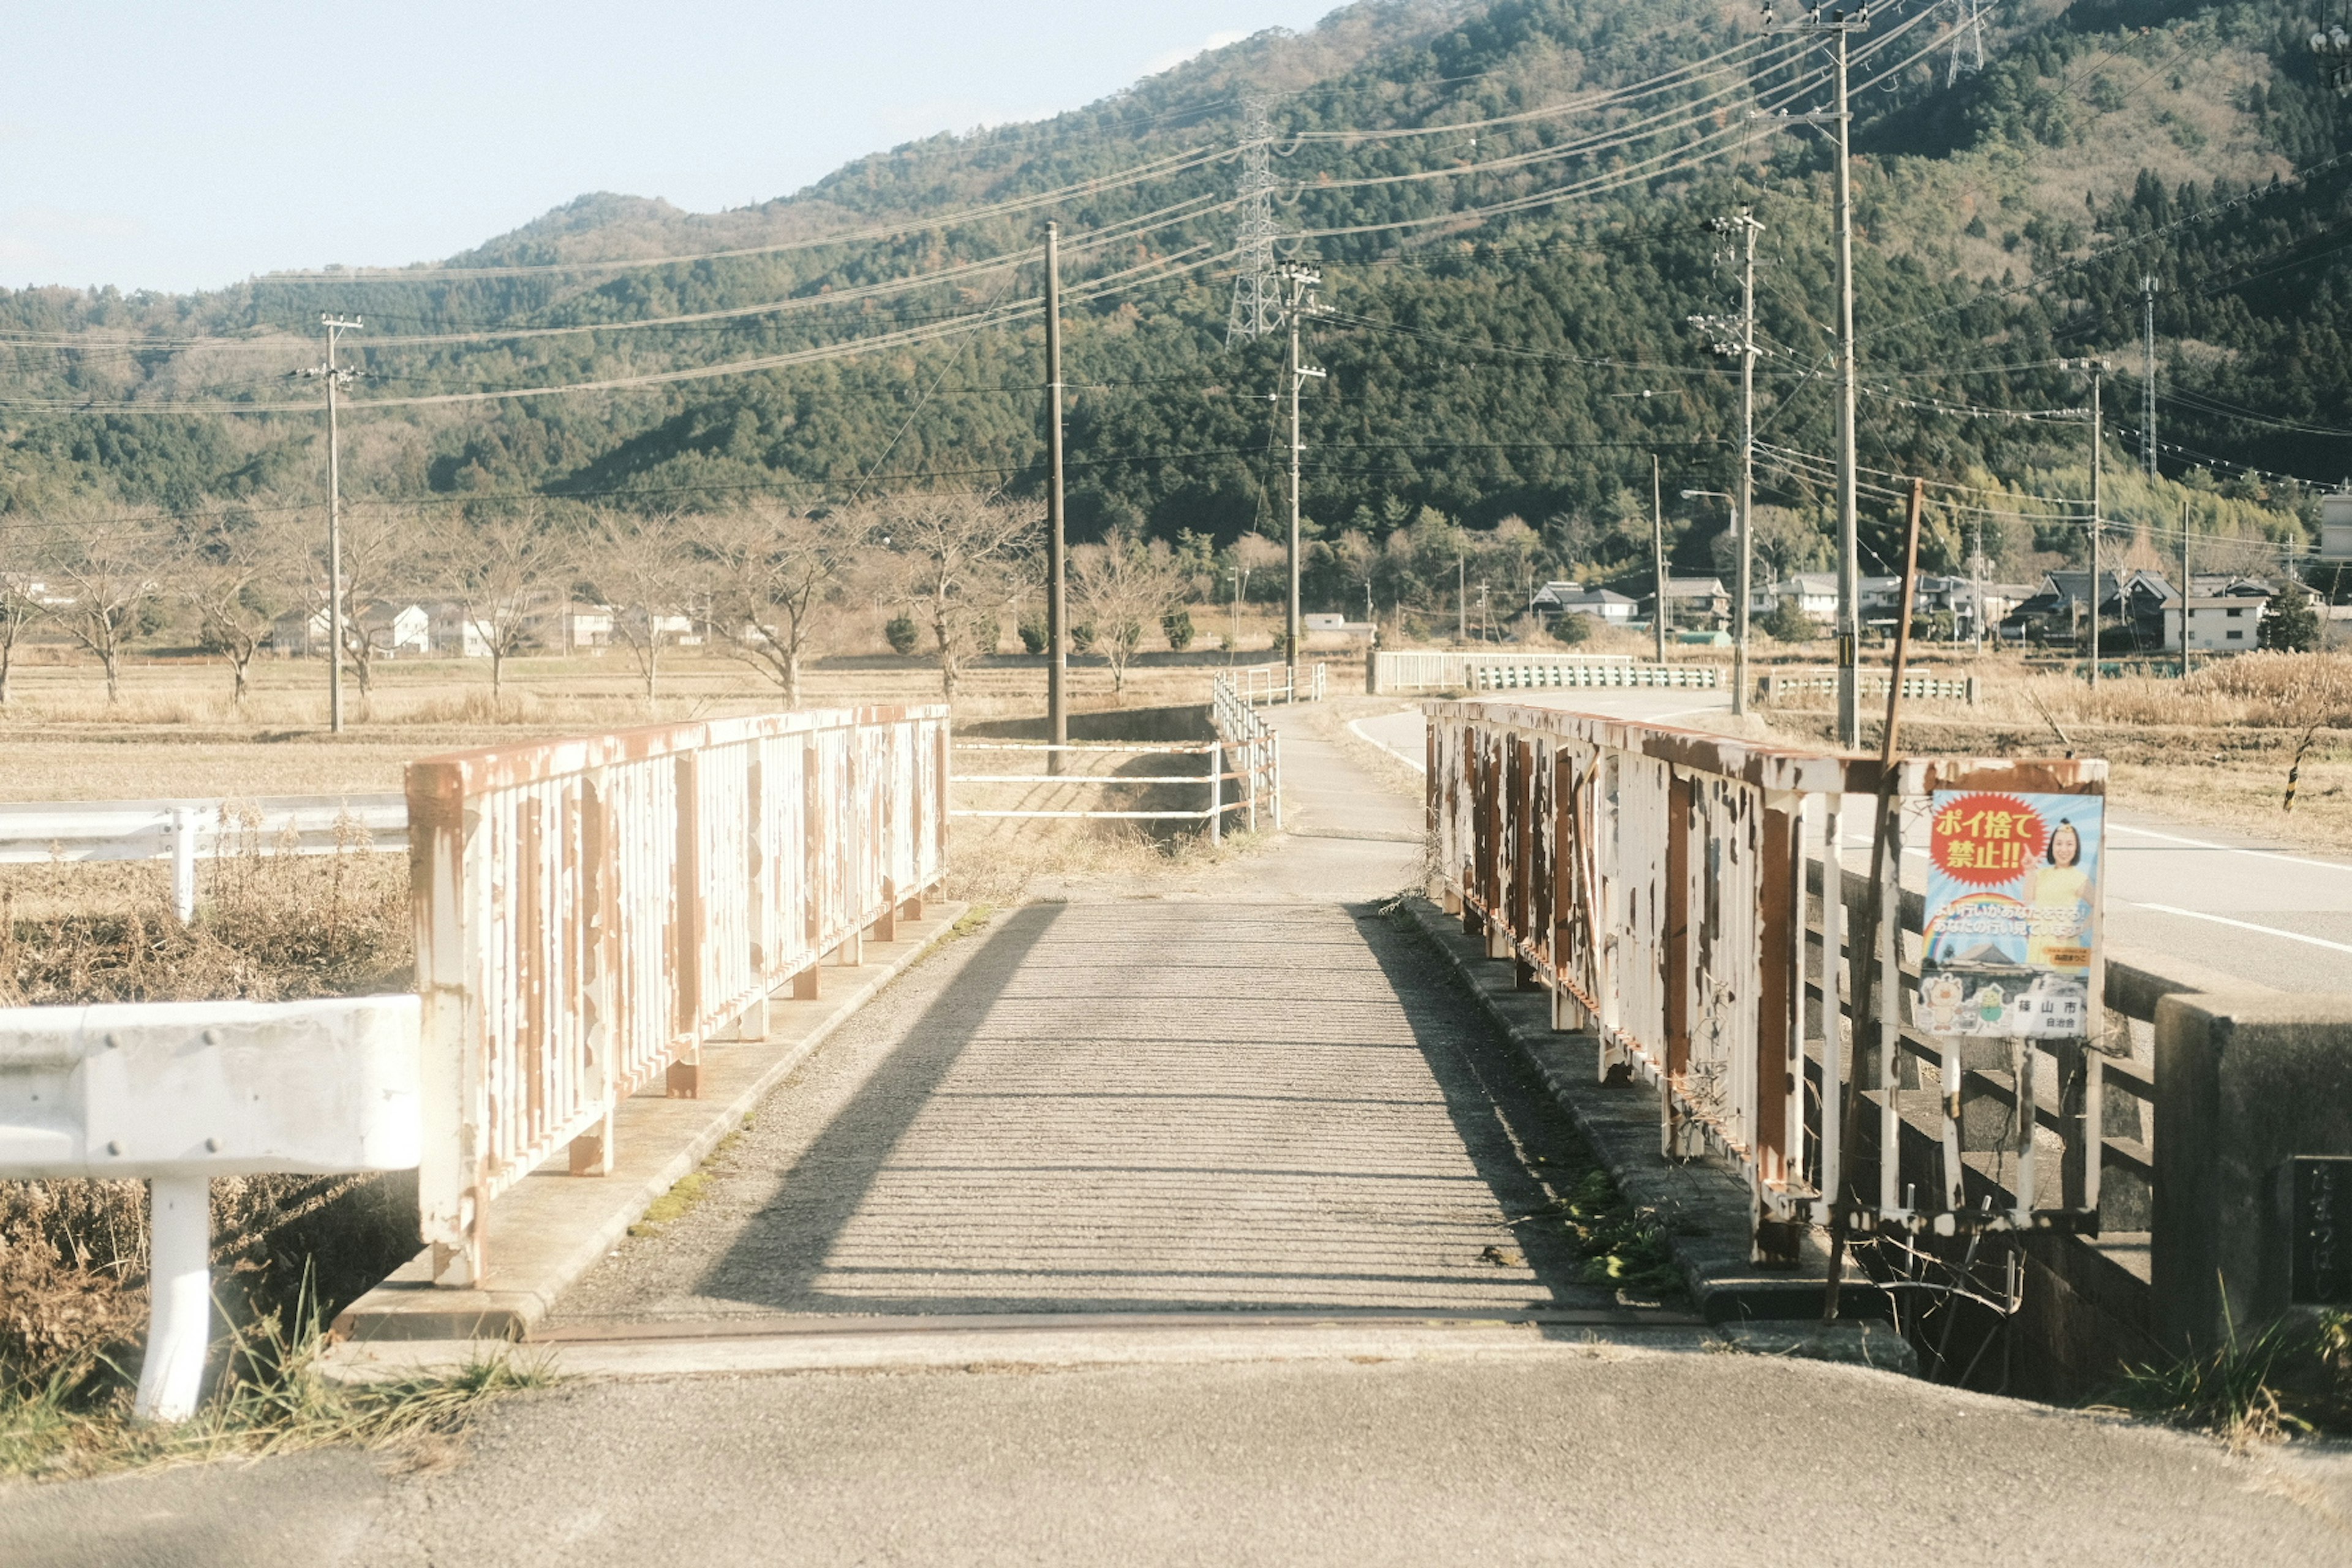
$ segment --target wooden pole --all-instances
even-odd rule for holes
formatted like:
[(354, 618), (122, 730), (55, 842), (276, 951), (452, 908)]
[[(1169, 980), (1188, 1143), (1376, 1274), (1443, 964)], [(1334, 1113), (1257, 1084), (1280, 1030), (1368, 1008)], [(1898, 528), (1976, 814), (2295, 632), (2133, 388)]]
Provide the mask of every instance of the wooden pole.
[[(1916, 584), (1924, 485), (1915, 478), (1907, 502), (1905, 566), (1879, 762), (1881, 768), (1864, 919), (1847, 941), (1853, 958), (1853, 1007), (1840, 1147), (1843, 1154), (1840, 1191), (1831, 1195), (1831, 1257), (1822, 1312), (1824, 1322), (1837, 1320), (1852, 1196), (1864, 1100), (1861, 1080), (1864, 1033), (1874, 1007), (1900, 1005), (1895, 997), (1878, 995), (1875, 983), (1881, 920), (1900, 912), (1885, 907), (1883, 868), (1888, 858), (1899, 800), (1895, 751)], [(1844, 897), (1843, 861), (1825, 868), (1823, 900)], [(1877, 1154), (1881, 1163), (1896, 1157), (1899, 1151), (1883, 1146)]]

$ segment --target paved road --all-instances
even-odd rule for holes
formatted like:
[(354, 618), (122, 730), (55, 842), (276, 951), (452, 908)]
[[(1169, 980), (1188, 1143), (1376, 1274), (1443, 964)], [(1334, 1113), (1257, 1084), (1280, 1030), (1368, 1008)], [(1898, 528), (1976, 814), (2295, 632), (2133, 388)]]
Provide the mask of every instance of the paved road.
[[(2106, 886), (2106, 931), (2116, 944), (2183, 958), (2210, 969), (2285, 991), (2352, 991), (2352, 859), (2315, 855), (2243, 834), (2177, 824), (2143, 811), (2110, 813), (2111, 841)], [(1529, 702), (1667, 722), (1728, 709), (1728, 694), (1671, 690), (1653, 692), (1529, 692), (1517, 695)], [(1358, 732), (1419, 766), (1423, 756), (1421, 716), (1414, 709), (1358, 721)], [(1860, 867), (1867, 858), (1867, 833), (1848, 828), (1850, 863)], [(1857, 797), (1845, 816), (1849, 824), (1867, 824), (1867, 802)], [(1915, 856), (1906, 879), (1922, 886), (1925, 864)]]
[(1732, 1354), (1649, 1354), (1565, 1343), (1542, 1361), (1283, 1363), (667, 1380), (575, 1385), (500, 1405), (449, 1468), (402, 1475), (371, 1455), (330, 1455), (0, 1494), (0, 1559), (14, 1568), (701, 1568), (719, 1563), (1398, 1565), (1529, 1563), (1830, 1565), (1956, 1562), (2092, 1568), (2162, 1563), (2338, 1568), (2352, 1553), (2345, 1468), (2274, 1454), (2240, 1460), (2202, 1441), (1933, 1387), (1882, 1373)]

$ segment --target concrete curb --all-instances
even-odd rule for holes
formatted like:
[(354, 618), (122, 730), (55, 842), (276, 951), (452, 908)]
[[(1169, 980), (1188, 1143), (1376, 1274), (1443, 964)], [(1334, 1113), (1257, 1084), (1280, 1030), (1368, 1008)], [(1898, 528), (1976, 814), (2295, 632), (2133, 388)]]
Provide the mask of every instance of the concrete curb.
[[(1619, 1189), (1636, 1205), (1655, 1212), (1668, 1231), (1669, 1247), (1696, 1311), (1710, 1323), (1818, 1320), (1827, 1275), (1827, 1253), (1819, 1237), (1809, 1233), (1801, 1245), (1801, 1266), (1791, 1270), (1765, 1270), (1749, 1262), (1750, 1199), (1744, 1181), (1718, 1158), (1671, 1163), (1660, 1153), (1659, 1105), (1654, 1088), (1598, 1082), (1598, 1041), (1591, 1036), (1552, 1031), (1548, 992), (1516, 990), (1513, 964), (1486, 958), (1484, 944), (1424, 898), (1410, 898), (1401, 906), (1415, 928), (1449, 963), (1487, 1016), (1533, 1066), (1556, 1100), (1567, 1110)], [(1874, 1315), (1884, 1309), (1877, 1292), (1864, 1289), (1847, 1293), (1849, 1310)]]
[(863, 964), (824, 970), (824, 994), (814, 1002), (772, 998), (763, 1041), (708, 1043), (702, 1058), (703, 1098), (685, 1100), (646, 1092), (622, 1102), (615, 1117), (616, 1166), (608, 1177), (573, 1178), (562, 1170), (562, 1153), (499, 1197), (492, 1205), (490, 1270), (479, 1289), (445, 1289), (434, 1287), (428, 1249), (340, 1314), (333, 1330), (338, 1340), (464, 1342), (520, 1340), (548, 1315), (559, 1295), (605, 1257), (652, 1204), (699, 1164), (766, 1095), (873, 994), (947, 936), (968, 905), (936, 902), (922, 921), (901, 921), (898, 941), (865, 942)]
[(671, 1338), (641, 1335), (604, 1340), (564, 1339), (488, 1347), (477, 1341), (380, 1341), (338, 1345), (321, 1367), (333, 1381), (358, 1384), (423, 1375), (444, 1375), (500, 1356), (548, 1375), (597, 1379), (843, 1371), (939, 1371), (1293, 1361), (1487, 1360), (1567, 1356), (1604, 1357), (1722, 1351), (1723, 1340), (1697, 1325), (1641, 1327), (1597, 1320), (1591, 1323), (1445, 1320), (1375, 1321), (1319, 1320), (1223, 1322), (1209, 1314), (1181, 1321), (1154, 1321), (1140, 1314), (1101, 1314), (1084, 1320), (1012, 1324), (969, 1320), (848, 1320), (771, 1332), (749, 1323), (737, 1334), (685, 1332)]

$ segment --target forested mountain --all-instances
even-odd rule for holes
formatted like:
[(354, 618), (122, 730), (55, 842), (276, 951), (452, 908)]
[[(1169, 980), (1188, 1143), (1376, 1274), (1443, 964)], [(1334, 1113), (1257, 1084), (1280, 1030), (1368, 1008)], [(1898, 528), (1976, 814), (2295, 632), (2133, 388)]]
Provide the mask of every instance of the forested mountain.
[[(1038, 494), (1043, 459), (1038, 245), (1049, 217), (1064, 233), (1071, 516), (1081, 537), (1119, 521), (1223, 543), (1286, 517), (1280, 334), (1227, 342), (1238, 205), (1254, 103), (1265, 116), (1282, 253), (1318, 261), (1326, 313), (1307, 321), (1304, 499), (1311, 531), (1359, 556), (1412, 523), (1532, 524), (1529, 567), (1605, 573), (1644, 555), (1654, 453), (1683, 564), (1707, 565), (1723, 510), (1736, 460), (1737, 374), (1692, 319), (1737, 308), (1736, 240), (1709, 223), (1747, 207), (1756, 216), (1764, 554), (1784, 569), (1825, 560), (1834, 310), (1828, 139), (1794, 117), (1829, 105), (1821, 36), (1763, 30), (1761, 12), (1736, 0), (1371, 0), (1301, 34), (1264, 33), (1049, 121), (908, 143), (758, 208), (703, 216), (630, 196), (588, 195), (461, 257), (399, 271), (270, 276), (200, 296), (36, 289), (0, 296), (0, 504), (37, 515), (77, 501), (193, 510), (310, 502), (324, 477), (316, 384), (288, 374), (317, 361), (321, 311), (365, 317), (342, 353), (364, 370), (343, 422), (347, 494), (482, 509), (543, 495), (689, 510), (761, 491), (806, 506), (925, 486)], [(2352, 172), (2306, 15), (2277, 5), (2145, 0), (1986, 0), (1874, 5), (1853, 51), (1865, 542), (1888, 554), (1901, 474), (1938, 480), (1928, 563), (1955, 566), (1977, 543), (2010, 576), (2074, 554), (2083, 531), (2064, 504), (2087, 489), (2086, 376), (2053, 361), (2105, 356), (2109, 509), (2165, 556), (2185, 500), (2201, 532), (2245, 538), (2249, 565), (2304, 548), (2317, 484), (2352, 471)], [(2143, 279), (2154, 279), (2161, 479), (2140, 478)], [(1344, 608), (1350, 571), (1327, 554), (1320, 595)]]

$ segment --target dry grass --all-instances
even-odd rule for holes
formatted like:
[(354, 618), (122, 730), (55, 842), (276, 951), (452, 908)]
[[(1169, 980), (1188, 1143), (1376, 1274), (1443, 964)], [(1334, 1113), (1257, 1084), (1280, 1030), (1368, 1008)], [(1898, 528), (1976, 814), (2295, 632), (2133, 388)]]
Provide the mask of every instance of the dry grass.
[[(2188, 678), (2129, 677), (2103, 680), (2096, 691), (2078, 678), (2028, 668), (2013, 658), (1989, 658), (1975, 667), (1983, 678), (1982, 702), (1975, 708), (1958, 700), (1906, 702), (1903, 749), (1915, 754), (2097, 757), (2110, 763), (2110, 798), (2126, 809), (2144, 811), (2184, 825), (2259, 835), (2290, 845), (2340, 854), (2352, 839), (2352, 655), (2249, 654), (2213, 661)], [(1821, 743), (1833, 732), (1825, 701), (1770, 709), (1773, 728), (1806, 743)], [(1875, 745), (1877, 704), (1865, 706), (1864, 742)], [(2294, 808), (2283, 804), (2290, 767), (2299, 773)]]

